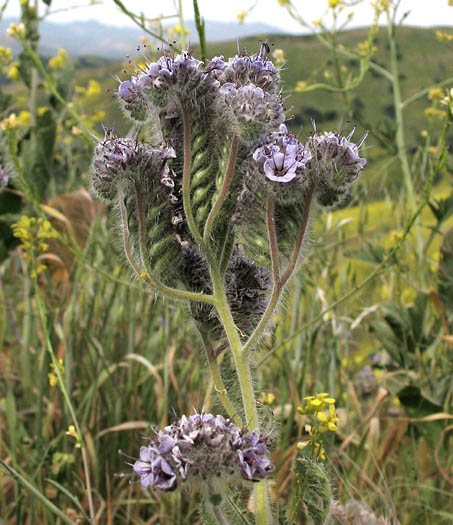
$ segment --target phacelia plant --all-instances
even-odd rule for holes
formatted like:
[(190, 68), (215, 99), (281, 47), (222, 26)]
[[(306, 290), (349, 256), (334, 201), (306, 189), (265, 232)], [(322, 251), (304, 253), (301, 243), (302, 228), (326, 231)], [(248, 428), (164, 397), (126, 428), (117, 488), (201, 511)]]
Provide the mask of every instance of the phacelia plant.
[[(365, 136), (355, 145), (351, 137), (332, 132), (320, 133), (316, 130), (304, 143), (287, 129), (279, 71), (268, 57), (269, 48), (264, 42), (256, 54), (249, 56), (244, 52), (226, 60), (221, 55), (203, 63), (186, 51), (175, 56), (166, 51), (157, 61), (138, 68), (132, 78), (121, 81), (116, 94), (127, 116), (137, 125), (149, 125), (153, 141), (118, 137), (107, 129), (104, 140), (96, 146), (91, 175), (92, 190), (99, 198), (117, 208), (125, 256), (137, 277), (145, 280), (157, 293), (189, 303), (191, 314), (205, 344), (207, 358), (217, 392), (229, 419), (204, 413), (185, 417), (147, 438), (149, 444), (141, 448), (140, 457), (131, 464), (143, 487), (162, 491), (175, 490), (189, 479), (197, 479), (208, 496), (205, 508), (212, 522), (235, 523), (234, 517), (225, 517), (223, 493), (235, 478), (255, 482), (255, 522), (262, 524), (273, 522), (265, 480), (272, 471), (267, 444), (270, 432), (261, 433), (249, 361), (279, 305), (283, 290), (300, 265), (310, 213), (314, 207), (329, 208), (346, 199), (367, 161), (359, 155)], [(243, 403), (226, 390), (217, 360), (222, 351), (230, 352)]]

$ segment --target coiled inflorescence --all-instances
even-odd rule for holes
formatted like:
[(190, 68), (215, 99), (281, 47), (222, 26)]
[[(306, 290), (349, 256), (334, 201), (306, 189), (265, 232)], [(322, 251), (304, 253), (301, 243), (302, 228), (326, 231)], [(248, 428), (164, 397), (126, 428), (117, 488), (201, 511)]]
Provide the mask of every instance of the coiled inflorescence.
[(149, 437), (149, 444), (140, 448), (140, 457), (132, 464), (134, 475), (140, 478), (141, 485), (145, 488), (151, 487), (164, 491), (171, 491), (188, 481), (204, 481), (214, 478), (222, 478), (223, 482), (234, 479), (252, 481), (257, 481), (266, 477), (272, 472), (273, 468), (267, 447), (268, 436), (261, 436), (256, 431), (248, 433), (220, 415), (214, 416), (210, 414), (195, 414), (188, 417), (183, 415), (178, 421)]
[[(166, 52), (158, 59), (136, 69), (130, 78), (120, 82), (117, 94), (127, 116), (139, 123), (150, 121), (155, 143), (116, 137), (111, 133), (96, 147), (91, 178), (92, 189), (99, 198), (120, 207), (124, 245), (129, 258), (141, 259), (137, 273), (151, 271), (164, 280), (181, 283), (192, 292), (213, 293), (208, 266), (198, 242), (204, 235), (211, 254), (225, 273), (226, 293), (236, 325), (244, 334), (250, 334), (265, 308), (272, 283), (269, 276), (270, 250), (266, 216), (270, 199), (279, 256), (291, 256), (301, 224), (305, 224), (311, 204), (317, 202), (323, 206), (331, 206), (345, 199), (367, 161), (358, 154), (365, 136), (357, 145), (351, 142), (352, 137), (330, 132), (321, 134), (316, 131), (304, 144), (286, 128), (279, 72), (268, 57), (269, 47), (264, 42), (256, 54), (250, 56), (244, 52), (226, 60), (220, 55), (204, 64), (187, 51), (176, 55)], [(214, 307), (205, 304), (191, 307), (197, 322), (205, 325), (205, 332), (224, 336)], [(240, 281), (247, 271), (253, 286)]]

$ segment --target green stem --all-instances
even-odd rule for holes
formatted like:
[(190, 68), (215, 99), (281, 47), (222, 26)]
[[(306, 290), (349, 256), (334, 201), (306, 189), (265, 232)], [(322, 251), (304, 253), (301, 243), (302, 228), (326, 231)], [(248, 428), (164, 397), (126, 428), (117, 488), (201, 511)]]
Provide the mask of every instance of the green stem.
[(397, 59), (397, 51), (395, 37), (394, 33), (395, 29), (394, 23), (389, 10), (387, 12), (387, 21), (388, 37), (390, 48), (390, 64), (392, 76), (393, 95), (395, 111), (396, 131), (396, 142), (398, 154), (402, 169), (411, 209), (411, 213), (416, 209), (415, 197), (410, 168), (406, 150), (404, 123), (399, 75)]
[[(259, 423), (250, 365), (246, 354), (243, 347), (227, 301), (223, 279), (221, 275), (213, 271), (212, 273), (214, 292), (214, 296), (217, 301), (216, 307), (229, 342), (241, 391), (247, 426), (251, 431), (255, 430), (259, 430)], [(267, 486), (265, 481), (261, 481), (255, 485), (255, 501), (256, 525), (268, 525), (272, 523), (272, 516), (267, 493)]]
[(82, 460), (84, 470), (88, 503), (89, 509), (90, 521), (94, 523), (95, 514), (93, 502), (89, 468), (88, 459), (86, 448), (76, 414), (69, 395), (66, 389), (64, 379), (62, 376), (60, 366), (53, 350), (48, 329), (45, 308), (39, 288), (37, 278), (33, 279), (35, 292), (35, 296), (46, 346), (46, 348), (50, 355), (53, 366), (53, 370), (57, 377), (58, 383), (72, 420), (81, 446)]
[(0, 460), (0, 464), (6, 471), (10, 475), (17, 481), (25, 488), (29, 491), (49, 509), (54, 515), (59, 517), (63, 522), (72, 525), (76, 525), (74, 521), (72, 520), (66, 515), (48, 499), (44, 495), (44, 494), (33, 485), (26, 480), (27, 479), (9, 465), (2, 460)]
[(238, 138), (236, 134), (232, 140), (228, 161), (223, 183), (221, 191), (217, 199), (208, 216), (205, 226), (203, 237), (205, 242), (209, 242), (209, 238), (211, 234), (215, 219), (227, 196), (233, 176), (238, 147)]
[(236, 410), (230, 400), (222, 379), (216, 355), (212, 347), (205, 337), (202, 336), (209, 366), (213, 380), (215, 389), (229, 417), (236, 425), (241, 426), (242, 422)]

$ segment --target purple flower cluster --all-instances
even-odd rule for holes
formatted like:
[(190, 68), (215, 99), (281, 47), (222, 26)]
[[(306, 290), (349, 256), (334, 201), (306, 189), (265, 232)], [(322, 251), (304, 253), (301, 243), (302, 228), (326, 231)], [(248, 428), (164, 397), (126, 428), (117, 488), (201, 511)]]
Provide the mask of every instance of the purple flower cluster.
[[(97, 196), (106, 202), (111, 202), (116, 196), (118, 189), (118, 185), (142, 179), (144, 181), (158, 178), (161, 184), (167, 187), (174, 188), (173, 174), (167, 164), (167, 160), (176, 156), (173, 148), (162, 145), (158, 147), (154, 147), (146, 143), (140, 142), (135, 139), (125, 138), (118, 138), (106, 136), (105, 140), (96, 146), (95, 151), (91, 181), (93, 189)], [(169, 197), (171, 201), (176, 198), (171, 193)]]
[(201, 414), (197, 413), (189, 417), (183, 416), (171, 425), (149, 437), (149, 445), (140, 447), (140, 457), (132, 466), (136, 476), (140, 477), (141, 485), (145, 488), (152, 487), (165, 491), (175, 490), (179, 484), (191, 479), (207, 480), (213, 477), (239, 477), (253, 482), (269, 475), (273, 468), (266, 445), (268, 437), (259, 435), (256, 431), (249, 434), (221, 415)]
[(194, 57), (188, 52), (183, 52), (173, 58), (167, 53), (160, 57), (157, 62), (151, 62), (137, 75), (131, 77), (131, 79), (121, 82), (118, 89), (118, 94), (120, 98), (127, 102), (134, 102), (142, 96), (143, 90), (154, 88), (158, 89), (167, 88), (179, 80), (183, 81), (191, 74), (197, 70), (202, 62)]
[(280, 76), (277, 69), (268, 57), (269, 49), (267, 43), (263, 43), (260, 47), (259, 52), (251, 56), (244, 53), (228, 59), (226, 63), (223, 56), (216, 56), (208, 62), (204, 70), (207, 73), (221, 85), (228, 83), (232, 83), (238, 86), (245, 85), (251, 83), (267, 91), (274, 91), (280, 80)]
[(281, 123), (279, 133), (273, 133), (269, 142), (255, 149), (253, 153), (253, 158), (258, 164), (262, 166), (265, 176), (273, 182), (284, 183), (290, 182), (297, 178), (302, 179), (307, 165), (311, 158), (311, 153), (299, 142), (295, 136), (289, 133), (285, 125)]

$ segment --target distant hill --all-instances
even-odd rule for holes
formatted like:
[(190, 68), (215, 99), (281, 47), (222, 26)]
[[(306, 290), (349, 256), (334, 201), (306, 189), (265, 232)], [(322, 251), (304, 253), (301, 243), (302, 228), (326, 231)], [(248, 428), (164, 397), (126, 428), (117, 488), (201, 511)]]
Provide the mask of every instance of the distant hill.
[[(73, 56), (95, 55), (99, 57), (114, 60), (120, 60), (126, 55), (134, 54), (141, 37), (146, 33), (138, 28), (128, 27), (109, 26), (93, 20), (68, 23), (56, 23), (45, 21), (40, 25), (41, 38), (39, 51), (42, 56), (52, 56), (61, 48), (65, 49)], [(281, 29), (264, 23), (248, 23), (241, 25), (235, 22), (220, 22), (206, 20), (206, 36), (208, 41), (213, 42), (241, 39), (255, 35), (267, 35), (286, 32)], [(11, 47), (15, 53), (20, 50), (16, 42), (5, 34), (6, 29), (10, 23), (18, 20), (6, 19), (0, 23), (0, 45)], [(198, 35), (193, 21), (187, 21), (186, 25), (190, 32), (189, 39), (194, 44), (198, 42)]]

